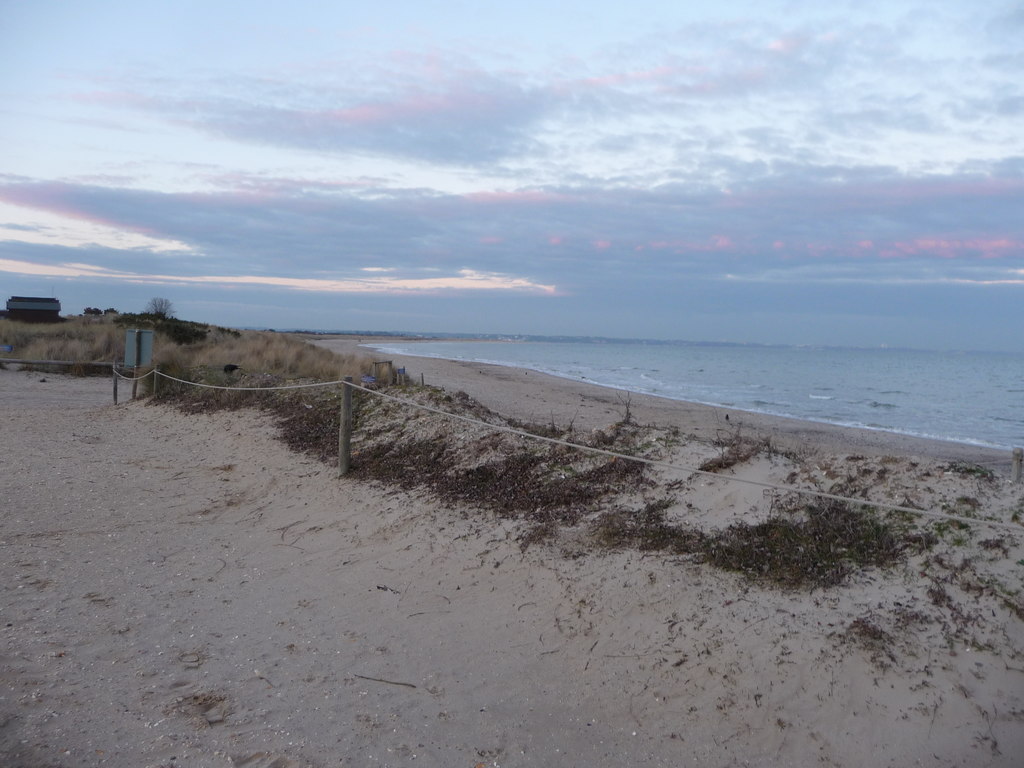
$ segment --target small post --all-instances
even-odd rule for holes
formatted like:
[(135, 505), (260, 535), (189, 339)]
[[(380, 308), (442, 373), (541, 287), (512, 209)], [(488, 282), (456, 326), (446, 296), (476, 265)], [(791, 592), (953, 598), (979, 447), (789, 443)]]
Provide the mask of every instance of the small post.
[(152, 372), (153, 379), (152, 383), (151, 394), (154, 399), (156, 399), (158, 391), (158, 381), (159, 379), (158, 366), (154, 365)]
[(138, 387), (138, 371), (142, 355), (142, 336), (141, 332), (136, 332), (135, 337), (135, 352), (133, 372), (132, 400), (136, 399)]
[(339, 435), (339, 477), (346, 475), (350, 468), (351, 450), (352, 416), (352, 389), (351, 385), (353, 380), (351, 376), (344, 377), (342, 407)]
[(1011, 481), (1016, 484), (1020, 484), (1022, 480), (1022, 467), (1024, 467), (1024, 449), (1018, 447), (1013, 449), (1013, 456), (1011, 476)]
[(115, 360), (112, 364), (113, 395), (113, 402), (115, 406), (118, 402), (118, 378), (117, 365)]

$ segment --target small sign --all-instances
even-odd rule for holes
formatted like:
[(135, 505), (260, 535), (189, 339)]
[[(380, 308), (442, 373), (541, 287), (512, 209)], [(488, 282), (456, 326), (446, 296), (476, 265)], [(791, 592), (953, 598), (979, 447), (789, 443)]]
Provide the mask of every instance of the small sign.
[(130, 329), (126, 331), (124, 366), (129, 367), (136, 367), (148, 365), (152, 362), (153, 330), (144, 330)]
[(8, 353), (13, 352), (14, 347), (12, 346), (14, 345), (0, 345), (0, 352), (3, 352)]

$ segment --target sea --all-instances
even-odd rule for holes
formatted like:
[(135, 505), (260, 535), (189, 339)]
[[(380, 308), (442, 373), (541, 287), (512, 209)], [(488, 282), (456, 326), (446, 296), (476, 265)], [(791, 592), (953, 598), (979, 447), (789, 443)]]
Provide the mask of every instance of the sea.
[(1005, 449), (1024, 446), (1024, 355), (1015, 353), (930, 351), (906, 349), (774, 346), (571, 338), (545, 340), (534, 338), (524, 341), (464, 341), (442, 340), (367, 345), (395, 356), (423, 356), (512, 366), (629, 391), (747, 411)]

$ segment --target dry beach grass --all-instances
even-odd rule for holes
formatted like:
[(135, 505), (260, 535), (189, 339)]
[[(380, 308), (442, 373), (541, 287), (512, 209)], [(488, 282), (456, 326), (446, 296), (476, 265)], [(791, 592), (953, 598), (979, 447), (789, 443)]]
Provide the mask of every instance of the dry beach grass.
[[(170, 375), (196, 380), (216, 376), (227, 363), (253, 373), (270, 372), (273, 380), (303, 378), (335, 381), (345, 375), (358, 375), (369, 372), (369, 359), (365, 354), (347, 353), (341, 354), (312, 346), (296, 335), (262, 331), (239, 331), (172, 319), (162, 323), (157, 319), (153, 363)], [(13, 346), (14, 352), (3, 353), (0, 357), (29, 360), (78, 361), (72, 372), (83, 373), (90, 362), (105, 363), (123, 358), (126, 328), (152, 328), (154, 317), (135, 315), (108, 315), (99, 317), (76, 317), (59, 324), (44, 324), (0, 321), (0, 345)], [(167, 333), (168, 323), (202, 334), (200, 339), (186, 344)], [(53, 370), (64, 372), (66, 368), (60, 367)]]
[[(336, 431), (316, 426), (337, 410), (337, 393), (311, 390), (289, 399), (261, 393), (262, 406), (227, 410), (178, 401), (179, 408), (109, 403), (109, 381), (0, 370), (5, 468), (0, 481), (4, 637), (0, 707), (0, 754), (10, 766), (69, 766), (586, 765), (1014, 765), (1024, 745), (1024, 549), (1015, 527), (1024, 511), (1024, 489), (1007, 483), (1005, 457), (955, 446), (731, 414), (618, 393), (519, 371), (413, 358), (399, 361), (428, 382), (394, 394), (485, 422), (471, 425), (360, 394), (352, 476), (336, 479)], [(484, 424), (535, 433), (654, 462), (646, 464), (494, 431)], [(877, 511), (872, 502), (943, 511), (977, 523), (920, 519)], [(857, 500), (844, 505), (799, 495), (801, 489), (832, 491)], [(320, 341), (353, 355), (353, 339)], [(779, 486), (780, 492), (734, 482), (736, 477)], [(703, 475), (676, 467), (714, 467)]]

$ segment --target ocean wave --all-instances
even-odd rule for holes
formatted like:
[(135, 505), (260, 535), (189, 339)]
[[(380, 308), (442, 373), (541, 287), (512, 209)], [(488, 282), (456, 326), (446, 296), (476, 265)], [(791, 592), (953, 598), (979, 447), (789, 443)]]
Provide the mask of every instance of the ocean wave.
[(824, 400), (834, 400), (835, 398), (834, 396), (822, 395), (809, 394), (809, 399)]

